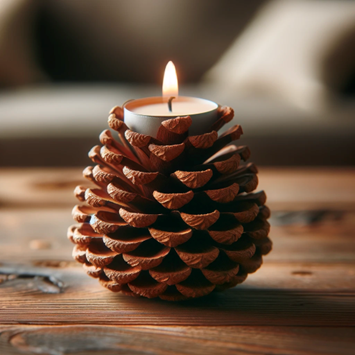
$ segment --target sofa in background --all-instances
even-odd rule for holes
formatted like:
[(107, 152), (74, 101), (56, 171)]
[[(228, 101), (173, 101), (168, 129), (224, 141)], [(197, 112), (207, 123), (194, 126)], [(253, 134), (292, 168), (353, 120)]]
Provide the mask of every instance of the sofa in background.
[(163, 69), (168, 59), (174, 60), (177, 67), (181, 86), (180, 94), (207, 98), (234, 108), (235, 118), (232, 123), (240, 123), (245, 131), (239, 144), (248, 144), (252, 151), (252, 160), (261, 165), (355, 165), (355, 72), (354, 47), (349, 45), (355, 37), (355, 3), (350, 1), (320, 1), (312, 0), (266, 1), (184, 0), (150, 0), (149, 5), (143, 0), (100, 1), (96, 0), (59, 1), (4, 0), (0, 7), (0, 166), (84, 166), (88, 163), (87, 152), (98, 140), (99, 133), (107, 127), (107, 116), (110, 108), (132, 98), (159, 95)]

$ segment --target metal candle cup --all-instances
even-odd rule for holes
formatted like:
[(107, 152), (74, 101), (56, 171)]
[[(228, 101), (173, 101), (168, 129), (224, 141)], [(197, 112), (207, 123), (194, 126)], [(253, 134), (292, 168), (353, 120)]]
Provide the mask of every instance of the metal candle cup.
[(192, 124), (189, 130), (189, 135), (196, 135), (206, 132), (206, 127), (211, 126), (217, 119), (218, 105), (211, 101), (199, 98), (179, 96), (172, 100), (172, 110), (170, 113), (168, 103), (169, 97), (151, 97), (129, 101), (124, 107), (124, 120), (128, 127), (132, 130), (139, 133), (149, 135), (155, 137), (161, 123), (165, 120), (181, 116), (190, 116), (192, 119)]

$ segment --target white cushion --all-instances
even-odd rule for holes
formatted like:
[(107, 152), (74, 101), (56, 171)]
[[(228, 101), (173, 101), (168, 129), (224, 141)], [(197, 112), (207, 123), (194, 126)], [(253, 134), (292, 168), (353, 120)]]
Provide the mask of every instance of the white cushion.
[(266, 5), (247, 29), (234, 43), (213, 68), (205, 75), (205, 80), (221, 86), (237, 95), (243, 95), (256, 94), (273, 96), (293, 103), (300, 107), (310, 110), (317, 110), (326, 108), (335, 97), (336, 90), (347, 80), (347, 75), (355, 73), (355, 52), (354, 48), (355, 32), (355, 2), (338, 0), (334, 1), (313, 1), (278, 0)]

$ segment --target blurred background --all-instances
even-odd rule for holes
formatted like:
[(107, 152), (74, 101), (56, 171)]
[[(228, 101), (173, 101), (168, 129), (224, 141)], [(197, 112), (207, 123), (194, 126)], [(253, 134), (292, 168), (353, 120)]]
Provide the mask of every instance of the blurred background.
[(112, 106), (120, 105), (128, 99), (160, 95), (164, 69), (167, 62), (172, 59), (177, 68), (181, 95), (203, 97), (234, 108), (236, 117), (230, 125), (240, 123), (245, 131), (240, 144), (250, 145), (253, 162), (262, 165), (283, 165), (314, 166), (355, 165), (355, 2), (343, 0), (277, 0), (273, 1), (253, 0), (148, 0), (0, 0), (0, 166), (84, 166), (88, 164), (87, 151), (98, 142), (98, 135), (107, 125), (108, 113)]

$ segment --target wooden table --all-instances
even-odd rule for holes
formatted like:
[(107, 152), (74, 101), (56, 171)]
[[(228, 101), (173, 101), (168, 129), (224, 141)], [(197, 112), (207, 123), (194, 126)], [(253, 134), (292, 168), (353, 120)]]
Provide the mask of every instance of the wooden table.
[(264, 169), (260, 173), (260, 185), (268, 194), (268, 204), (273, 212), (271, 237), (275, 248), (266, 258), (261, 269), (249, 277), (244, 284), (223, 293), (215, 293), (203, 299), (177, 303), (127, 297), (123, 295), (111, 293), (85, 274), (80, 265), (73, 261), (71, 255), (72, 245), (66, 238), (66, 227), (71, 224), (71, 208), (76, 202), (72, 196), (73, 187), (81, 181), (80, 169), (4, 170), (0, 171), (0, 355), (19, 354), (26, 352), (39, 354), (104, 354), (258, 354), (355, 354), (355, 169)]

